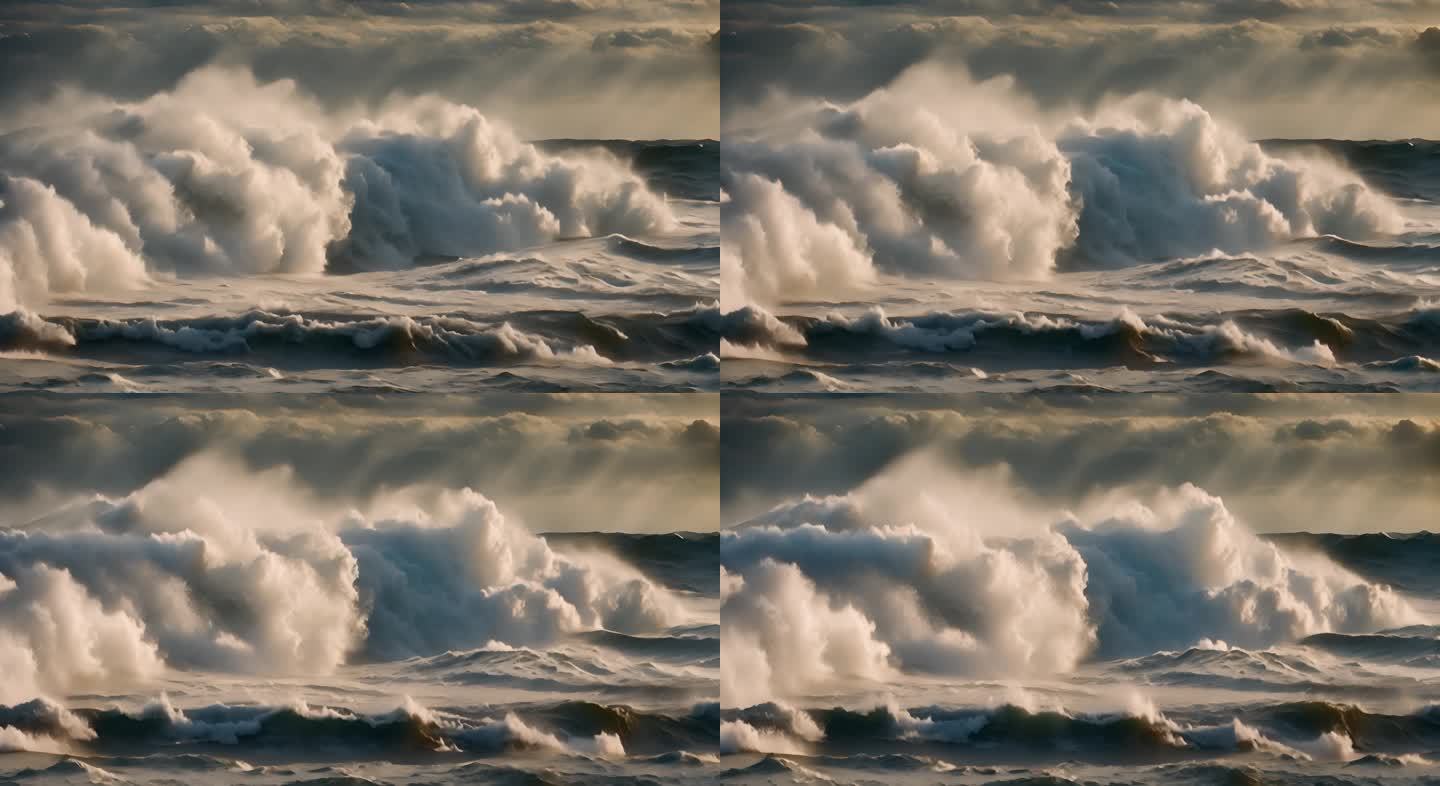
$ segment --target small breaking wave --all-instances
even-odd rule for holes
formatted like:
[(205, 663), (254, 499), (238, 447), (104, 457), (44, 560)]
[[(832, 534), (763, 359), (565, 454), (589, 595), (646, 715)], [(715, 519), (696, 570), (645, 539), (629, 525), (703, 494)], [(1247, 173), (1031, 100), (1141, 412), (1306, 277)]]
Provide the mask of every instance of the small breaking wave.
[(726, 345), (754, 350), (748, 356), (812, 360), (832, 364), (876, 363), (930, 356), (954, 356), (986, 371), (1122, 367), (1141, 370), (1219, 366), (1292, 367), (1299, 366), (1332, 367), (1357, 363), (1369, 369), (1410, 373), (1440, 369), (1425, 353), (1440, 354), (1440, 338), (1430, 309), (1422, 309), (1385, 318), (1366, 318), (1293, 309), (1260, 312), (1245, 311), (1205, 316), (1138, 315), (1126, 310), (1106, 321), (1033, 312), (1007, 311), (932, 312), (915, 316), (891, 316), (878, 306), (856, 316), (833, 312), (823, 317), (796, 315), (777, 317), (757, 307), (746, 307), (724, 315), (722, 339)]
[[(729, 750), (819, 757), (831, 753), (885, 755), (936, 748), (950, 756), (1053, 757), (1083, 761), (1148, 760), (1180, 759), (1199, 754), (1261, 753), (1293, 761), (1330, 761), (1391, 766), (1424, 761), (1412, 751), (1433, 745), (1440, 737), (1440, 723), (1431, 707), (1409, 715), (1376, 714), (1353, 705), (1313, 701), (1215, 711), (1190, 717), (1170, 717), (1143, 702), (1128, 711), (1108, 713), (1075, 713), (1062, 708), (1038, 709), (1008, 704), (982, 708), (904, 708), (891, 704), (864, 711), (843, 708), (777, 711), (774, 704), (727, 711)], [(797, 713), (812, 730), (805, 738), (795, 733)]]
[(631, 754), (657, 756), (685, 749), (700, 757), (717, 748), (716, 726), (710, 708), (700, 704), (688, 715), (675, 716), (577, 700), (528, 708), (523, 717), (512, 710), (491, 714), (430, 710), (407, 699), (392, 711), (369, 715), (346, 708), (295, 703), (282, 705), (243, 705), (221, 704), (181, 709), (164, 696), (138, 710), (106, 709), (66, 709), (42, 700), (0, 709), (0, 741), (11, 741), (15, 750), (113, 755), (137, 755), (165, 751), (169, 760), (179, 755), (252, 750), (328, 749), (359, 758), (425, 754), (500, 755), (514, 751), (539, 750), (573, 755), (621, 757)]
[(157, 356), (245, 356), (283, 367), (335, 367), (411, 365), (429, 363), (469, 366), (520, 364), (553, 364), (603, 367), (626, 362), (655, 363), (680, 372), (713, 373), (718, 342), (708, 317), (701, 311), (595, 318), (578, 312), (522, 312), (498, 321), (459, 314), (428, 316), (309, 315), (295, 312), (255, 310), (233, 317), (103, 319), (68, 317), (43, 318), (23, 310), (0, 316), (0, 351), (34, 351), (109, 359), (122, 358), (152, 360)]

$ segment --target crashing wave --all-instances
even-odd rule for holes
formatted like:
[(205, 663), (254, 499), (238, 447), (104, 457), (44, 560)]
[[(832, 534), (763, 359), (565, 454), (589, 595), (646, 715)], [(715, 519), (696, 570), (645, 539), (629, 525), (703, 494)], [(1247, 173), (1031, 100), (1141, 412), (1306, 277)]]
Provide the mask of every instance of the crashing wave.
[(187, 75), (173, 90), (131, 102), (69, 92), (25, 114), (23, 127), (0, 129), (0, 311), (36, 305), (53, 293), (137, 287), (156, 275), (199, 272), (316, 274), (326, 270), (401, 268), (427, 256), (472, 256), (544, 243), (562, 237), (652, 234), (669, 230), (675, 223), (666, 201), (617, 158), (600, 150), (545, 152), (473, 109), (434, 98), (391, 99), (368, 119), (328, 112), (288, 80), (260, 84), (247, 72), (209, 66)]
[(633, 752), (660, 753), (688, 748), (703, 752), (716, 746), (716, 725), (703, 708), (681, 717), (635, 710), (580, 701), (527, 709), (525, 718), (514, 712), (475, 716), (430, 710), (408, 699), (390, 712), (368, 714), (341, 707), (318, 706), (299, 702), (281, 705), (213, 705), (181, 709), (164, 695), (139, 710), (109, 709), (68, 710), (38, 700), (14, 707), (0, 706), (0, 740), (20, 751), (127, 754), (191, 747), (202, 750), (219, 747), (255, 750), (325, 747), (350, 749), (357, 755), (381, 756), (456, 753), (491, 755), (530, 750), (583, 756), (624, 757)]
[(0, 663), (5, 672), (0, 702), (147, 683), (174, 666), (239, 672), (326, 673), (346, 662), (425, 655), (497, 641), (518, 646), (602, 628), (632, 635), (665, 631), (684, 617), (673, 595), (618, 560), (556, 553), (547, 542), (506, 519), (492, 502), (468, 489), (443, 495), (433, 506), (397, 517), (323, 514), (277, 470), (259, 474), (203, 453), (124, 498), (59, 509), (45, 527), (0, 529)]
[[(722, 299), (728, 308), (845, 295), (869, 286), (878, 274), (987, 280), (1042, 279), (1061, 269), (1127, 266), (1159, 259), (1266, 248), (1293, 239), (1333, 233), (1358, 242), (1400, 232), (1403, 227), (1396, 205), (1341, 166), (1323, 158), (1271, 155), (1193, 103), (1143, 95), (1109, 103), (1093, 116), (1058, 123), (1017, 96), (1005, 78), (974, 85), (964, 76), (922, 66), (852, 104), (808, 103), (768, 129), (728, 139), (722, 164), (723, 222)], [(983, 102), (983, 116), (968, 110)]]
[(1417, 746), (1433, 745), (1440, 733), (1431, 708), (1407, 715), (1374, 714), (1356, 706), (1314, 701), (1245, 709), (1235, 716), (1176, 720), (1140, 699), (1129, 710), (1106, 713), (1075, 713), (1061, 707), (1040, 709), (1008, 704), (979, 708), (903, 708), (892, 703), (864, 711), (840, 708), (798, 711), (812, 730), (803, 748), (781, 749), (780, 739), (794, 741), (791, 719), (764, 705), (732, 711), (725, 722), (734, 730), (731, 739), (737, 750), (814, 756), (834, 749), (852, 755), (868, 750), (894, 750), (888, 744), (901, 743), (983, 751), (992, 757), (997, 750), (1113, 761), (1117, 755), (1142, 759), (1175, 755), (1183, 751), (1216, 753), (1257, 752), (1293, 761), (1333, 761), (1366, 765), (1403, 766), (1425, 761), (1411, 752)]
[(1330, 368), (1356, 366), (1372, 371), (1429, 374), (1440, 368), (1431, 356), (1440, 344), (1433, 308), (1423, 308), (1375, 318), (1316, 312), (1299, 308), (1196, 315), (1138, 314), (1124, 307), (1111, 318), (1088, 318), (1015, 310), (936, 311), (910, 316), (892, 315), (878, 305), (859, 313), (831, 312), (822, 316), (788, 315), (781, 318), (756, 305), (727, 312), (719, 326), (725, 356), (766, 358), (789, 362), (809, 360), (840, 364), (954, 356), (994, 372), (1018, 368), (1058, 369), (1123, 367), (1148, 370), (1216, 365), (1284, 368), (1298, 366)]
[(804, 695), (839, 683), (884, 683), (895, 671), (991, 678), (1070, 672), (1088, 658), (1114, 659), (1182, 648), (1207, 638), (1254, 650), (1324, 632), (1359, 633), (1415, 622), (1418, 614), (1390, 588), (1367, 581), (1321, 557), (1287, 553), (1250, 532), (1231, 515), (1222, 501), (1188, 485), (1147, 506), (1133, 501), (1105, 515), (1047, 523), (1002, 492), (948, 481), (947, 493), (964, 505), (945, 504), (926, 487), (927, 479), (907, 477), (903, 462), (881, 481), (844, 497), (787, 504), (743, 526), (724, 533), (721, 546), (723, 595), (722, 696), (730, 704)]

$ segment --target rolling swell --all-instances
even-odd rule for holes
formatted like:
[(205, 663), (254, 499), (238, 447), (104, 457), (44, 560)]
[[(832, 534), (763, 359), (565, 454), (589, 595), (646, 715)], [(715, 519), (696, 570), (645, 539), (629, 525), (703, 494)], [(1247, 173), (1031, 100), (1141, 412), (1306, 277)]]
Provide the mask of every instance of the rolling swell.
[(537, 651), (527, 648), (487, 647), (474, 650), (449, 652), (439, 655), (415, 659), (406, 665), (405, 674), (419, 680), (439, 679), (458, 684), (503, 686), (530, 690), (574, 693), (626, 687), (631, 681), (627, 676), (593, 658), (560, 650)]
[(1349, 737), (1359, 750), (1373, 752), (1404, 752), (1440, 744), (1440, 716), (1434, 707), (1426, 707), (1412, 714), (1398, 715), (1367, 712), (1359, 706), (1321, 701), (1307, 701), (1290, 703), (1254, 710), (1249, 713), (1256, 721), (1282, 734), (1287, 733), (1297, 738), (1311, 738), (1333, 732)]
[(607, 245), (615, 253), (634, 259), (657, 263), (683, 263), (717, 265), (720, 258), (720, 247), (710, 245), (702, 245), (680, 248), (673, 248), (657, 246), (621, 235), (612, 235), (607, 238)]
[(908, 733), (918, 733), (921, 738), (944, 743), (1017, 747), (1031, 749), (1078, 748), (1088, 750), (1119, 748), (1134, 750), (1161, 750), (1176, 747), (1174, 736), (1167, 727), (1152, 720), (1129, 715), (1101, 716), (1073, 716), (1051, 711), (1036, 712), (1012, 705), (981, 712), (938, 710), (924, 712), (929, 728), (922, 731), (909, 723), (910, 718), (897, 718), (893, 711), (881, 708), (863, 714), (845, 710), (822, 711), (812, 714), (825, 730), (827, 739), (838, 741), (861, 740), (876, 736), (903, 736)]
[(1164, 651), (1138, 658), (1128, 659), (1109, 665), (1119, 680), (1142, 682), (1147, 685), (1252, 692), (1263, 694), (1323, 694), (1361, 699), (1393, 699), (1404, 696), (1419, 685), (1417, 680), (1384, 680), (1368, 669), (1335, 670), (1323, 667), (1312, 655), (1330, 654), (1351, 657), (1362, 654), (1357, 649), (1348, 652), (1324, 645), (1331, 640), (1347, 641), (1368, 639), (1367, 635), (1319, 634), (1298, 642), (1312, 651), (1251, 651), (1236, 647), (1193, 647), (1182, 652)]
[(1122, 670), (1143, 673), (1176, 670), (1206, 670), (1241, 671), (1247, 673), (1293, 679), (1299, 677), (1308, 678), (1322, 673), (1319, 667), (1301, 657), (1267, 651), (1253, 652), (1237, 648), (1221, 649), (1194, 647), (1181, 652), (1163, 652), (1124, 661), (1119, 665)]
[(1282, 547), (1318, 550), (1336, 562), (1369, 579), (1389, 584), (1397, 589), (1411, 593), (1428, 595), (1440, 592), (1440, 579), (1434, 568), (1440, 558), (1440, 534), (1428, 532), (1343, 534), (1302, 532), (1267, 535)]
[(1413, 635), (1404, 635), (1404, 629), (1394, 632), (1384, 632), (1373, 634), (1345, 634), (1327, 633), (1315, 634), (1300, 641), (1303, 645), (1343, 657), (1386, 662), (1399, 662), (1409, 665), (1435, 667), (1440, 666), (1440, 638), (1436, 638), (1436, 630), (1427, 626)]
[(588, 701), (569, 701), (536, 710), (533, 716), (545, 726), (557, 729), (573, 737), (590, 736), (603, 733), (617, 736), (625, 744), (627, 752), (639, 755), (658, 755), (679, 750), (696, 752), (713, 751), (718, 745), (718, 725), (715, 721), (713, 707), (706, 704), (696, 705), (688, 714), (677, 716), (644, 712), (622, 705), (606, 705)]
[(1320, 151), (1340, 160), (1371, 184), (1396, 197), (1440, 202), (1440, 142), (1419, 139), (1407, 140), (1371, 140), (1359, 141), (1324, 139), (1307, 140), (1270, 139), (1259, 142), (1264, 150), (1278, 154)]
[(600, 148), (630, 163), (631, 167), (644, 178), (651, 190), (675, 198), (718, 202), (719, 196), (720, 143), (715, 140), (597, 140), (554, 139), (535, 142), (538, 149), (559, 153)]
[(641, 566), (642, 571), (669, 588), (718, 596), (719, 535), (715, 533), (697, 533), (681, 532), (657, 534), (585, 532), (577, 533), (561, 532), (544, 535), (551, 544), (560, 548), (590, 548), (609, 551), (632, 565)]
[(582, 640), (627, 654), (666, 660), (692, 661), (718, 658), (720, 642), (715, 626), (705, 626), (716, 635), (691, 635), (637, 636), (605, 630), (589, 631), (575, 634)]
[(713, 682), (691, 670), (717, 668), (721, 649), (718, 633), (707, 626), (693, 633), (680, 628), (662, 636), (637, 636), (602, 630), (575, 633), (568, 641), (540, 649), (492, 643), (478, 649), (450, 651), (437, 655), (413, 658), (403, 664), (402, 674), (409, 679), (471, 685), (489, 685), (566, 694), (688, 697), (713, 687)]

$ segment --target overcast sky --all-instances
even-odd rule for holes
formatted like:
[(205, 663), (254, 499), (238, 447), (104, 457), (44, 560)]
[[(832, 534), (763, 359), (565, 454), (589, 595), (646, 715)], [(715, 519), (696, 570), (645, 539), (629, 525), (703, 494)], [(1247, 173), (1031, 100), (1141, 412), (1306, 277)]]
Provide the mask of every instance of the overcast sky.
[(471, 488), (535, 531), (610, 531), (657, 532), (714, 530), (718, 527), (718, 397), (713, 395), (480, 394), (463, 396), (212, 396), (132, 398), (69, 396), (58, 399), (11, 396), (0, 405), (0, 529), (58, 507), (57, 502), (99, 494), (118, 498), (145, 486), (191, 457), (204, 454), (242, 463), (251, 470), (290, 467), (298, 487), (331, 506), (363, 510), (389, 493), (409, 490), (422, 494)]
[(65, 0), (58, 2), (6, 2), (0, 5), (0, 112), (37, 101), (61, 86), (76, 86), (120, 98), (137, 99), (171, 87), (187, 73), (209, 62), (250, 66), (261, 80), (292, 78), (326, 103), (339, 106), (379, 100), (394, 93), (435, 93), (503, 118), (528, 137), (714, 138), (719, 126), (719, 82), (715, 38), (719, 21), (719, 0), (494, 0), (490, 2), (382, 2), (378, 0), (220, 0), (216, 3), (163, 0), (124, 3)]
[(1045, 509), (1067, 510), (1113, 495), (1141, 498), (1190, 482), (1219, 497), (1256, 531), (1374, 532), (1432, 529), (1440, 494), (1432, 480), (1440, 462), (1440, 397), (1395, 395), (1226, 395), (1017, 396), (726, 397), (722, 408), (721, 471), (721, 519), (726, 526), (745, 521), (786, 500), (849, 492), (903, 460), (915, 457), (933, 467), (936, 491), (986, 471), (1006, 468), (1016, 487)]
[(928, 59), (968, 70), (979, 79), (1013, 75), (1018, 89), (1047, 109), (1082, 111), (1107, 96), (1149, 91), (1192, 100), (1238, 124), (1253, 137), (1407, 138), (1440, 136), (1440, 106), (1432, 99), (1440, 86), (1440, 2), (1433, 0), (1220, 0), (1211, 3), (1156, 0), (935, 0), (898, 3), (764, 0), (725, 0), (721, 52), (727, 127), (754, 122), (748, 110), (776, 91), (850, 101), (890, 81), (908, 67)]

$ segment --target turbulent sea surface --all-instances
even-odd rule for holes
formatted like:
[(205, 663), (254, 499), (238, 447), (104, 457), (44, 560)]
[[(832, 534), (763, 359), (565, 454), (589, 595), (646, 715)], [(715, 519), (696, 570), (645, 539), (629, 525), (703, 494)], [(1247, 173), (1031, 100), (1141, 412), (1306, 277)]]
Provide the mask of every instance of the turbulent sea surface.
[[(1188, 784), (1423, 784), (1440, 779), (1440, 626), (1428, 622), (1440, 608), (1440, 585), (1429, 568), (1440, 555), (1440, 536), (1433, 533), (1340, 535), (1299, 534), (1267, 536), (1297, 568), (1319, 553), (1368, 582), (1366, 595), (1388, 584), (1418, 613), (1411, 623), (1391, 628), (1354, 619), (1341, 623), (1348, 631), (1289, 637), (1274, 630), (1251, 630), (1257, 639), (1245, 646), (1203, 639), (1190, 646), (1140, 651), (1133, 644), (1220, 623), (1179, 594), (1157, 601), (1155, 579), (1132, 573), (1139, 595), (1112, 594), (1101, 609), (1092, 597), (1091, 614), (1114, 616), (1100, 625), (1101, 654), (1085, 662), (1065, 679), (979, 681), (908, 675), (868, 689), (821, 694), (790, 704), (725, 705), (722, 738), (727, 783)], [(1123, 533), (1107, 546), (1097, 532), (1080, 552), (1102, 577), (1113, 563), (1167, 559), (1164, 537), (1125, 543)], [(1116, 620), (1137, 619), (1139, 604), (1176, 603), (1151, 621), (1149, 630), (1121, 630)], [(1299, 608), (1275, 608), (1262, 592), (1244, 612), (1279, 624)], [(726, 564), (742, 559), (743, 535), (725, 544)], [(1176, 567), (1168, 580), (1179, 583), (1204, 566)], [(1217, 591), (1216, 599), (1245, 590), (1234, 586)], [(1152, 556), (1127, 550), (1142, 541)], [(1059, 634), (1040, 646), (1063, 647)], [(1244, 563), (1249, 546), (1231, 554)]]
[[(1218, 178), (1197, 195), (1187, 181), (1212, 176), (1184, 171), (1215, 150), (1190, 149), (1183, 134), (1153, 138), (1114, 134), (1059, 140), (1073, 172), (1072, 191), (1082, 196), (1076, 245), (1059, 253), (1055, 272), (1044, 281), (933, 280), (912, 271), (879, 270), (877, 284), (854, 298), (789, 298), (784, 305), (735, 309), (726, 315), (725, 386), (781, 391), (1113, 389), (1131, 391), (1440, 391), (1440, 143), (1418, 140), (1356, 142), (1271, 140), (1259, 144), (1271, 160), (1336, 162), (1387, 203), (1385, 221), (1360, 203), (1365, 194), (1354, 186), (1333, 186), (1322, 211), (1313, 209), (1314, 236), (1285, 237), (1253, 227), (1280, 215), (1248, 212), (1254, 195), (1284, 205), (1287, 190), (1302, 202), (1329, 186), (1303, 163), (1280, 175), (1243, 175), (1239, 149), (1221, 153)], [(992, 209), (981, 203), (968, 209), (981, 214)]]
[[(372, 185), (351, 213), (348, 237), (330, 242), (326, 270), (209, 271), (188, 254), (161, 269), (151, 248), (182, 243), (172, 233), (146, 239), (148, 275), (133, 274), (124, 287), (56, 292), (0, 317), (1, 390), (304, 392), (362, 390), (443, 392), (479, 388), (518, 390), (713, 390), (718, 384), (718, 143), (711, 141), (552, 141), (537, 143), (511, 167), (537, 167), (523, 156), (541, 157), (545, 173), (506, 174), (534, 180), (482, 187), (518, 190), (488, 198), (451, 182), (466, 164), (444, 159), (423, 165), (407, 162), (404, 137), (386, 137), (350, 163), (363, 160), (418, 181), (433, 176), (439, 185), (395, 179), (396, 195)], [(208, 243), (237, 229), (196, 209)], [(567, 237), (566, 209), (580, 213), (588, 236)], [(560, 238), (534, 246), (533, 232), (542, 234), (560, 214)], [(30, 181), (10, 180), (7, 187), (18, 211)], [(652, 196), (635, 197), (626, 170), (640, 177)], [(455, 251), (499, 244), (506, 251), (470, 256)], [(0, 156), (27, 140), (0, 136)], [(407, 143), (470, 144), (461, 132), (451, 138)], [(532, 195), (538, 230), (523, 226)], [(481, 138), (477, 155), (505, 155)], [(379, 258), (399, 248), (407, 256), (381, 265)], [(651, 233), (606, 228), (660, 226)]]
[[(370, 657), (322, 677), (249, 677), (243, 669), (173, 671), (156, 690), (84, 692), (58, 701), (38, 699), (0, 707), (0, 751), (28, 751), (0, 756), (0, 783), (510, 784), (712, 782), (718, 770), (718, 632), (715, 536), (690, 533), (635, 535), (588, 533), (549, 536), (555, 554), (580, 564), (600, 550), (635, 567), (699, 615), (685, 624), (637, 635), (600, 631), (574, 633), (542, 646), (514, 646), (498, 643), (405, 656), (431, 621), (417, 616), (410, 640), (375, 642), (380, 612), (372, 612)], [(422, 558), (417, 551), (388, 567), (362, 557), (361, 584), (371, 570), (407, 570), (403, 560)], [(360, 554), (365, 535), (343, 535), (348, 547)], [(424, 593), (416, 573), (410, 591)], [(16, 558), (11, 543), (2, 559)]]

